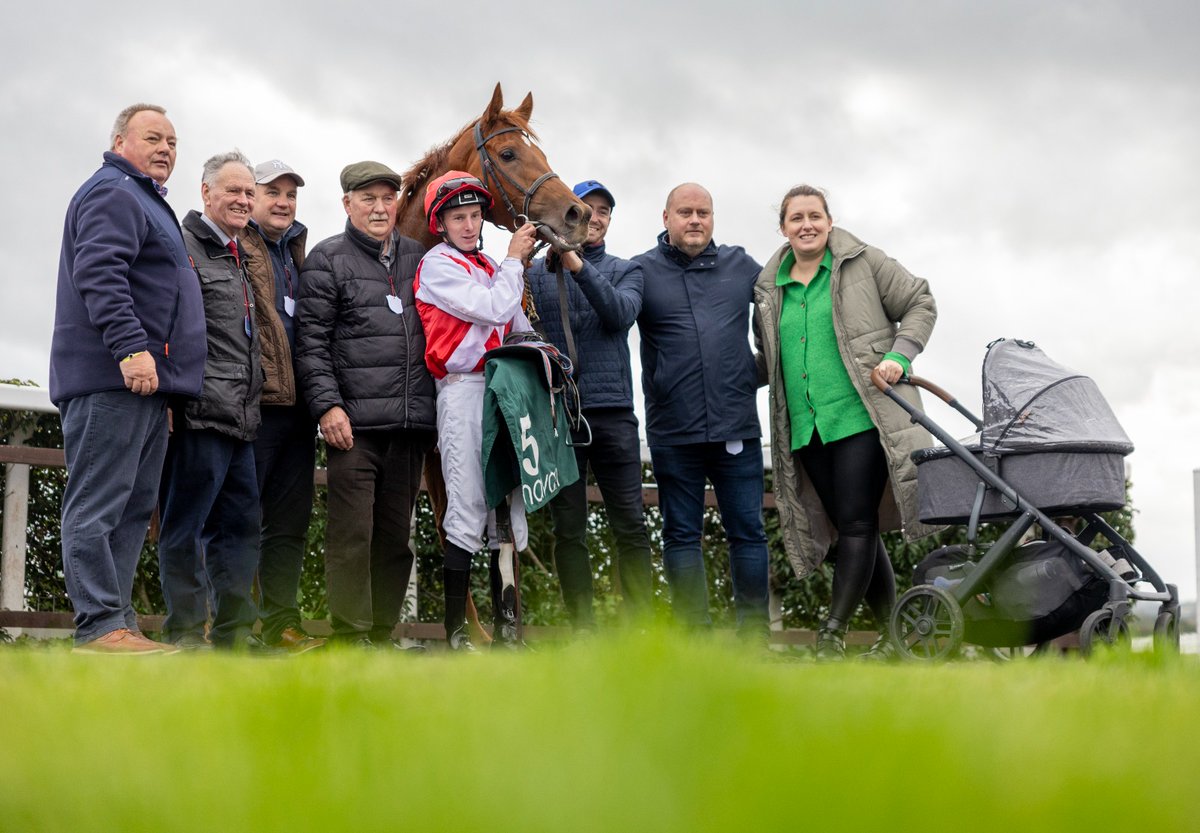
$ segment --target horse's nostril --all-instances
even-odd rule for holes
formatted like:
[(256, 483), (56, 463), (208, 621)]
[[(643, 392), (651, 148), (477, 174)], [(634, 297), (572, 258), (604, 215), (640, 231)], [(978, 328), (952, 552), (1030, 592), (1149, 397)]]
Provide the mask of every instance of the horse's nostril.
[(584, 211), (576, 206), (570, 206), (567, 211), (564, 218), (567, 228), (574, 229), (582, 223), (586, 222), (588, 218)]

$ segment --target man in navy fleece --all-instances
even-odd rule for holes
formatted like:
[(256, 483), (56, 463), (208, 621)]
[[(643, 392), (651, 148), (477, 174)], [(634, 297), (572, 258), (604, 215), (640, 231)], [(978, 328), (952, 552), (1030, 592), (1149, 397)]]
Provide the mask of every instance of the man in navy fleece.
[(76, 651), (91, 653), (154, 654), (170, 649), (141, 635), (131, 603), (133, 579), (158, 490), (167, 440), (167, 410), (169, 397), (196, 397), (201, 391), (206, 353), (205, 322), (200, 289), (164, 186), (176, 161), (176, 134), (162, 107), (137, 103), (118, 114), (102, 167), (78, 190), (68, 207), (62, 242), (50, 367), (50, 395), (60, 410), (69, 478), (62, 503), (61, 535), (66, 586), (75, 611)]

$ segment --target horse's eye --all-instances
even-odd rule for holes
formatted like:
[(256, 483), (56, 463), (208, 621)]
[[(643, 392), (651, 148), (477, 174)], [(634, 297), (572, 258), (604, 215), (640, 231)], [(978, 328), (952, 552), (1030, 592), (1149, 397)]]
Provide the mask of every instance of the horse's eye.
[(507, 161), (513, 161), (516, 157), (516, 153), (513, 149), (509, 148), (505, 148), (500, 152), (500, 156), (502, 160)]

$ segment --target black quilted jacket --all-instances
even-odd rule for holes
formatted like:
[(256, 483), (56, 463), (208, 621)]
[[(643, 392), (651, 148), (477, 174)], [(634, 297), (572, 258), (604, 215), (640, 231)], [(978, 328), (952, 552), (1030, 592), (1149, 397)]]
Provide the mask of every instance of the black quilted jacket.
[[(408, 429), (433, 432), (436, 428), (434, 384), (425, 366), (425, 337), (414, 301), (413, 284), (416, 268), (425, 250), (417, 241), (397, 235), (390, 270), (380, 258), (380, 244), (348, 223), (344, 232), (315, 245), (304, 262), (296, 319), (296, 360), (300, 388), (314, 418), (319, 420), (332, 406), (343, 406), (355, 431)], [(393, 289), (399, 300), (397, 313), (388, 305)]]

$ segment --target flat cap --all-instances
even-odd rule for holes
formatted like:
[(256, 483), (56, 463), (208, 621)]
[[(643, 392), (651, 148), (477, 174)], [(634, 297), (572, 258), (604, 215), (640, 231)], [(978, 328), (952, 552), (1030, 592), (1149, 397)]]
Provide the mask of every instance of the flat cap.
[(265, 185), (282, 176), (291, 176), (296, 182), (297, 186), (304, 186), (305, 182), (302, 176), (290, 166), (278, 159), (274, 159), (257, 165), (254, 169), (254, 175), (256, 183)]
[(394, 185), (397, 190), (402, 188), (401, 176), (382, 163), (371, 161), (362, 161), (346, 166), (342, 171), (340, 177), (341, 185), (345, 193), (362, 188), (376, 181), (386, 181)]

